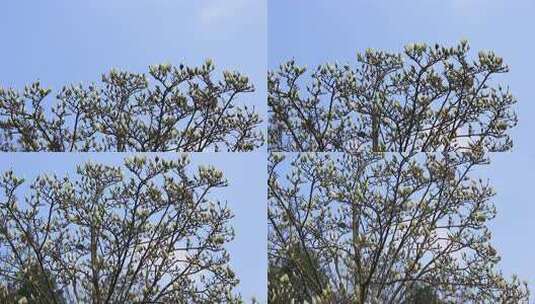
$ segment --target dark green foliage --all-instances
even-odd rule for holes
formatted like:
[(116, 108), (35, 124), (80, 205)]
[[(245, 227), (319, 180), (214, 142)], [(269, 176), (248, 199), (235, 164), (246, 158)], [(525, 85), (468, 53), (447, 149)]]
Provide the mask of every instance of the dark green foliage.
[(408, 298), (404, 304), (445, 304), (445, 302), (442, 302), (437, 294), (432, 287), (428, 286), (416, 285), (410, 289), (408, 294)]
[(304, 248), (297, 244), (289, 245), (283, 255), (270, 258), (268, 273), (268, 281), (269, 287), (268, 296), (270, 303), (279, 304), (283, 304), (287, 303), (287, 299), (294, 299), (296, 303), (310, 302), (313, 298), (322, 295), (323, 287), (328, 285), (328, 276), (322, 271), (319, 260), (319, 257), (315, 255), (313, 251)]
[(67, 303), (61, 290), (58, 289), (55, 278), (54, 278), (49, 271), (43, 272), (37, 263), (32, 263), (24, 270), (18, 271), (15, 275), (15, 279), (11, 284), (2, 285), (0, 293), (0, 303), (17, 303), (27, 301), (26, 304), (56, 303), (59, 304)]

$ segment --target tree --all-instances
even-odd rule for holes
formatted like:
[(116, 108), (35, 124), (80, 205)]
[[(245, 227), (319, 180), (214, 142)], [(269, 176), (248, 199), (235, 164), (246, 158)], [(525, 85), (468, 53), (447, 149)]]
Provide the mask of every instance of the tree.
[(479, 52), (477, 60), (472, 61), (469, 57), (469, 47), (467, 41), (461, 41), (457, 47), (429, 46), (425, 44), (414, 44), (406, 46), (403, 53), (398, 54), (368, 49), (364, 54), (358, 54), (356, 67), (337, 64), (322, 64), (307, 76), (307, 68), (298, 66), (294, 60), (282, 64), (278, 70), (268, 72), (269, 136), (268, 141), (270, 152), (291, 151), (297, 152), (324, 151), (352, 152), (366, 150), (396, 152), (411, 150), (428, 151), (464, 151), (474, 144), (491, 151), (507, 151), (513, 145), (507, 131), (516, 125), (517, 119), (512, 107), (516, 101), (509, 90), (493, 83), (493, 77), (509, 70), (501, 58), (490, 52)]
[[(272, 154), (268, 164), (269, 242), (270, 263), (276, 257), (288, 257), (288, 263), (299, 266), (288, 252), (288, 244), (300, 244), (313, 256), (320, 257), (315, 276), (327, 275), (329, 283), (320, 287), (329, 294), (333, 294), (349, 303), (406, 303), (418, 286), (429, 286), (444, 303), (527, 303), (529, 295), (526, 283), (514, 277), (508, 282), (497, 268), (500, 257), (490, 243), (491, 237), (487, 224), (497, 214), (492, 200), (494, 191), (488, 182), (471, 176), (475, 167), (489, 163), (487, 157), (478, 149), (468, 152), (444, 153), (380, 153), (335, 154), (298, 154), (289, 161), (281, 154)], [(317, 284), (308, 284), (305, 288), (311, 293), (317, 293)]]
[[(239, 280), (229, 266), (230, 256), (224, 247), (235, 235), (229, 224), (232, 214), (225, 204), (209, 198), (213, 190), (228, 185), (221, 172), (211, 167), (199, 167), (195, 174), (189, 168), (189, 161), (185, 155), (176, 160), (139, 157), (125, 158), (124, 165), (115, 167), (90, 162), (77, 167), (77, 178), (61, 177), (43, 174), (28, 186), (11, 171), (5, 173), (0, 183), (3, 194), (0, 199), (0, 280), (9, 284), (27, 282), (27, 278), (13, 276), (31, 265), (37, 265), (41, 273), (49, 273), (57, 281), (57, 290), (61, 291), (68, 303), (233, 303), (240, 300), (232, 293)], [(54, 283), (48, 280), (48, 289), (33, 296), (53, 295)], [(43, 298), (44, 303), (61, 303), (57, 297)], [(21, 203), (17, 194), (21, 188), (26, 190), (25, 200)]]
[(419, 285), (414, 285), (411, 290), (408, 291), (409, 294), (407, 299), (406, 304), (440, 304), (444, 303), (438, 298), (435, 291), (429, 286)]
[[(11, 284), (6, 286), (0, 284), (0, 303), (15, 303), (24, 302), (30, 304), (37, 304), (41, 303), (47, 299), (55, 298), (60, 303), (66, 303), (66, 302), (62, 294), (57, 288), (57, 284), (55, 278), (52, 277), (49, 272), (43, 272), (38, 264), (34, 263), (29, 265), (15, 274), (15, 278)], [(49, 281), (52, 286), (51, 289), (48, 285)]]
[[(314, 255), (309, 249), (303, 249), (300, 244), (288, 244), (284, 253), (285, 255), (274, 256), (270, 257), (268, 272), (268, 295), (269, 303), (276, 304), (283, 304), (288, 303), (288, 299), (294, 299), (297, 303), (310, 302), (317, 297), (322, 296), (323, 290), (322, 286), (327, 284), (328, 279), (321, 271), (321, 266), (319, 261), (319, 257)], [(308, 288), (311, 286), (315, 288)]]
[(200, 67), (173, 67), (168, 64), (150, 66), (148, 75), (131, 73), (114, 70), (103, 76), (101, 88), (95, 84), (87, 86), (66, 86), (57, 94), (55, 103), (48, 105), (44, 103), (51, 90), (42, 87), (39, 81), (25, 87), (22, 94), (13, 89), (0, 89), (0, 150), (7, 151), (202, 151), (210, 150), (249, 151), (257, 148), (263, 144), (263, 134), (258, 128), (261, 120), (254, 109), (237, 103), (237, 97), (255, 90), (248, 78), (237, 72), (223, 72), (223, 78), (220, 82), (213, 79), (214, 64), (209, 60)]

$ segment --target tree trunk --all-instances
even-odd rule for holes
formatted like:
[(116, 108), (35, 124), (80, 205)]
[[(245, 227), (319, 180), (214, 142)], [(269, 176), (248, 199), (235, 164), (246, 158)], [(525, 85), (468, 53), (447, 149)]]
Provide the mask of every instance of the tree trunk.
[(375, 152), (379, 152), (379, 123), (380, 119), (379, 110), (378, 112), (375, 106), (374, 107), (372, 114), (372, 151)]
[(93, 289), (92, 302), (94, 304), (100, 304), (100, 299), (99, 274), (99, 269), (97, 251), (97, 245), (98, 241), (97, 232), (95, 231), (96, 227), (91, 227), (91, 242), (90, 246), (91, 256), (92, 280)]

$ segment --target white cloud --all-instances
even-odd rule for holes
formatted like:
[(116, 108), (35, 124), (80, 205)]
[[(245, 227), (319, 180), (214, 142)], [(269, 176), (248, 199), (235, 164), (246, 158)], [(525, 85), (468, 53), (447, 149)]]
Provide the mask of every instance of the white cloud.
[(480, 6), (485, 4), (488, 1), (482, 0), (452, 0), (452, 3), (456, 8), (461, 10), (466, 9), (470, 9), (481, 8)]
[(451, 4), (454, 10), (460, 15), (465, 17), (480, 18), (484, 18), (491, 14), (502, 6), (503, 6), (503, 1), (499, 0), (490, 1), (486, 0), (452, 0)]
[(200, 20), (203, 25), (208, 26), (220, 25), (234, 18), (238, 18), (243, 13), (247, 6), (250, 1), (246, 0), (206, 0), (202, 1), (202, 5), (200, 13)]

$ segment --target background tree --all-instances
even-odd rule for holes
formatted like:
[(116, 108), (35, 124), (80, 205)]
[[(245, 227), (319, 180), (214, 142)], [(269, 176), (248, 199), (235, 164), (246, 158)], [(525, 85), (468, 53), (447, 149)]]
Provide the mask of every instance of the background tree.
[(239, 301), (232, 291), (239, 281), (229, 266), (229, 254), (223, 246), (234, 238), (234, 232), (228, 224), (233, 215), (225, 205), (208, 197), (215, 188), (226, 186), (222, 173), (211, 167), (199, 167), (196, 173), (190, 172), (188, 159), (184, 156), (177, 160), (151, 159), (136, 157), (126, 159), (123, 166), (114, 167), (95, 163), (87, 163), (78, 167), (76, 178), (41, 175), (27, 188), (24, 202), (20, 201), (17, 194), (24, 182), (10, 171), (5, 173), (0, 183), (3, 194), (0, 198), (0, 280), (6, 285), (27, 284), (27, 277), (15, 276), (29, 267), (38, 266), (40, 273), (49, 273), (46, 284), (38, 285), (47, 290), (36, 290), (32, 297), (41, 299), (42, 303), (61, 303), (59, 298), (54, 291), (60, 291), (68, 303), (230, 303)]
[[(269, 226), (269, 258), (272, 263), (279, 257), (292, 258), (288, 244), (300, 244), (306, 255), (318, 257), (317, 278), (327, 274), (328, 282), (322, 289), (350, 303), (406, 303), (414, 294), (415, 287), (429, 286), (444, 303), (527, 303), (528, 295), (527, 285), (515, 278), (508, 282), (497, 268), (500, 257), (490, 243), (491, 235), (486, 223), (495, 216), (495, 208), (491, 200), (495, 193), (489, 183), (472, 176), (472, 169), (488, 162), (483, 153), (474, 150), (470, 152), (433, 154), (344, 154), (333, 157), (328, 154), (299, 154), (287, 162), (279, 153), (270, 157), (268, 170)], [(308, 293), (317, 293), (317, 284), (308, 284), (305, 288)], [(297, 261), (287, 261), (296, 267), (300, 265)]]
[[(62, 304), (66, 302), (61, 292), (57, 288), (57, 284), (55, 278), (53, 278), (49, 272), (43, 272), (38, 264), (34, 263), (16, 273), (13, 280), (7, 285), (0, 284), (0, 303), (23, 303), (32, 304), (47, 303), (47, 299), (55, 298), (58, 302)], [(52, 288), (49, 287), (49, 282), (52, 286)]]
[(53, 104), (45, 104), (45, 98), (52, 92), (37, 82), (27, 86), (21, 94), (12, 89), (0, 89), (0, 150), (9, 151), (200, 151), (210, 150), (247, 151), (255, 149), (264, 143), (262, 133), (258, 128), (261, 120), (255, 110), (237, 102), (239, 96), (255, 90), (248, 78), (236, 72), (224, 71), (222, 81), (213, 80), (214, 64), (208, 60), (203, 66), (192, 68), (183, 66), (173, 67), (167, 64), (150, 67), (148, 75), (124, 72), (113, 70), (108, 74), (102, 76), (102, 85), (68, 86), (59, 91)]
[(268, 295), (269, 303), (278, 304), (287, 304), (289, 299), (293, 299), (298, 303), (310, 302), (315, 298), (322, 295), (324, 286), (328, 285), (328, 278), (321, 270), (319, 259), (314, 253), (307, 249), (303, 249), (300, 244), (288, 244), (286, 248), (285, 255), (277, 256), (272, 256), (269, 262), (268, 275), (268, 286), (269, 284)]
[(269, 130), (268, 144), (271, 151), (343, 151), (352, 152), (364, 150), (399, 152), (410, 150), (429, 151), (460, 151), (468, 149), (474, 144), (481, 146), (490, 151), (507, 151), (513, 146), (507, 130), (516, 125), (517, 119), (512, 107), (516, 100), (507, 89), (493, 83), (492, 76), (509, 71), (501, 58), (490, 52), (479, 52), (477, 59), (473, 61), (468, 57), (469, 47), (466, 41), (462, 41), (458, 46), (449, 48), (437, 45), (414, 44), (406, 46), (403, 53), (397, 54), (367, 49), (364, 54), (358, 54), (356, 68), (348, 65), (330, 64), (319, 65), (308, 77), (306, 68), (298, 66), (293, 60), (281, 65), (278, 70), (270, 72), (268, 76)]
[(409, 294), (407, 299), (406, 304), (442, 304), (443, 302), (441, 301), (432, 287), (423, 285), (414, 285), (411, 290), (408, 291)]

